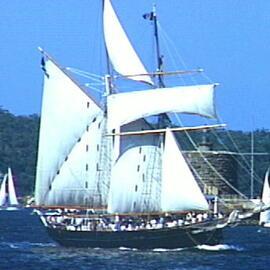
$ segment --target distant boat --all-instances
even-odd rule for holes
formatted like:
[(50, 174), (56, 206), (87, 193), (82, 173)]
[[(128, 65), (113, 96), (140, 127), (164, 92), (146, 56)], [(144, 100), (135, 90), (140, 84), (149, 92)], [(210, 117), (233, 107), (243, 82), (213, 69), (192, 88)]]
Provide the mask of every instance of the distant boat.
[[(269, 175), (269, 169), (268, 169), (265, 175), (264, 183), (263, 187), (262, 196), (262, 202), (266, 207), (269, 206), (270, 206), (270, 192)], [(270, 211), (269, 209), (260, 213), (259, 224), (260, 225), (264, 227), (269, 227), (270, 229)]]
[(10, 168), (8, 168), (8, 173), (5, 174), (2, 181), (0, 191), (0, 210), (9, 210), (7, 211), (15, 210), (19, 209), (19, 204), (17, 198), (13, 180), (12, 172)]

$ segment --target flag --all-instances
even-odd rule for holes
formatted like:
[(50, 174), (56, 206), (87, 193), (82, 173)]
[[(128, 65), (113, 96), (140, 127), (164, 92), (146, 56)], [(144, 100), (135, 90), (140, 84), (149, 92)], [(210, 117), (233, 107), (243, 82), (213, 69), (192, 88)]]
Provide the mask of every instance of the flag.
[(41, 68), (44, 72), (44, 74), (45, 74), (48, 79), (49, 77), (49, 73), (48, 75), (45, 65), (46, 67), (46, 63), (44, 57), (45, 56), (42, 56), (41, 61)]
[(145, 19), (152, 20), (150, 21), (154, 20), (154, 13), (152, 12), (148, 13), (143, 14), (143, 18)]

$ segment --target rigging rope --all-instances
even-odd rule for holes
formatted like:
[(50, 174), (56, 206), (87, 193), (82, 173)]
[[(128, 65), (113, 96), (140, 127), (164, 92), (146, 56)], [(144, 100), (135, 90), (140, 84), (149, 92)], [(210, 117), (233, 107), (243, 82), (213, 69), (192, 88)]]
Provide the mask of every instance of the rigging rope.
[[(250, 173), (250, 169), (249, 171), (248, 168), (250, 165), (250, 164), (247, 160), (244, 154), (241, 154), (240, 150), (238, 146), (233, 138), (231, 134), (227, 129), (226, 132), (226, 133), (236, 150), (236, 151), (243, 160), (244, 164), (248, 167), (243, 166), (241, 162), (236, 158), (235, 159), (240, 165), (247, 173)], [(255, 175), (254, 174), (255, 178), (254, 180), (258, 181), (257, 182), (262, 184), (262, 180), (260, 178), (256, 173)], [(228, 150), (228, 147), (220, 140), (219, 142)], [(214, 135), (218, 138), (218, 137), (215, 131), (213, 131)], [(223, 121), (222, 120), (219, 116), (218, 119), (219, 120)]]
[[(246, 196), (237, 189), (228, 181), (219, 173), (216, 169), (208, 160), (203, 154), (200, 150), (201, 149), (197, 149), (197, 146), (193, 140), (190, 135), (187, 131), (184, 131), (186, 135), (189, 139), (194, 148), (198, 150), (198, 152), (203, 159), (211, 169), (215, 172), (217, 176), (233, 190), (239, 195), (246, 199), (249, 199)], [(182, 125), (182, 122), (179, 116), (177, 115), (175, 115), (179, 123)]]
[[(164, 31), (161, 26), (159, 22), (158, 25), (160, 29), (161, 36), (165, 42), (164, 41), (165, 45), (167, 51), (170, 58), (173, 63), (174, 68), (178, 68), (175, 59), (177, 58), (179, 59), (181, 64), (184, 68), (185, 69), (187, 69), (187, 66), (180, 54), (179, 54), (177, 49), (174, 43), (169, 37), (165, 31)], [(245, 156), (240, 153), (239, 148), (237, 144), (232, 137), (231, 133), (227, 130), (226, 129), (226, 133), (233, 146), (234, 146), (237, 152), (241, 157), (244, 163), (244, 164), (236, 157), (233, 154), (232, 156), (237, 162), (240, 166), (245, 172), (250, 174), (250, 170), (248, 170), (249, 164), (249, 163), (245, 157)], [(221, 140), (217, 135), (217, 133), (215, 130), (211, 130), (211, 131), (218, 140), (221, 145), (228, 151), (228, 147)], [(202, 75), (209, 83), (213, 83), (213, 82), (204, 72)], [(256, 173), (254, 179), (254, 180), (261, 184), (262, 182), (260, 178)], [(196, 79), (192, 75), (191, 79), (194, 84), (198, 83)], [(172, 47), (174, 55), (174, 58), (168, 47), (168, 44)], [(184, 81), (183, 76), (179, 76), (184, 84), (186, 85), (186, 82)], [(221, 122), (221, 118), (219, 116), (218, 120), (220, 124)], [(194, 146), (194, 142), (190, 142), (193, 144)], [(176, 118), (178, 117), (175, 113)], [(192, 139), (188, 136), (191, 141)]]

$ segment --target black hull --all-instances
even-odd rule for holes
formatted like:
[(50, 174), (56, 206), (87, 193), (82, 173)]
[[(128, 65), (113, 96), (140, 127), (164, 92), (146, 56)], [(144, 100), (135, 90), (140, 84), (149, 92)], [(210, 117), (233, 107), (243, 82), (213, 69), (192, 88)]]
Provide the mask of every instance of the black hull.
[(52, 239), (64, 246), (72, 247), (113, 248), (125, 247), (128, 248), (146, 249), (163, 248), (170, 249), (192, 247), (203, 244), (212, 245), (219, 244), (222, 240), (222, 229), (214, 228), (210, 229), (187, 226), (183, 227), (178, 227), (162, 229), (131, 231), (69, 231), (65, 229), (48, 227), (47, 230)]

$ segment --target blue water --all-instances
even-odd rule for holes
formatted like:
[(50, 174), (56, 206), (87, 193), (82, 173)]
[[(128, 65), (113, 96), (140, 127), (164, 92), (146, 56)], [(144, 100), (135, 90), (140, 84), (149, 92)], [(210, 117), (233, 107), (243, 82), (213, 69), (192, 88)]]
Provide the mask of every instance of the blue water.
[(33, 270), (37, 269), (54, 270), (109, 269), (125, 270), (132, 269), (167, 269), (174, 270), (178, 269), (197, 270), (216, 270), (220, 269), (237, 270), (266, 270), (270, 269), (270, 229), (266, 229), (257, 227), (238, 227), (233, 230), (225, 231), (225, 241), (222, 245), (218, 245), (213, 247), (207, 246), (202, 246), (194, 248), (173, 250), (168, 250), (160, 249), (148, 251), (131, 250), (123, 249), (92, 249), (64, 248), (53, 242), (47, 235), (37, 216), (31, 214), (31, 210), (22, 210), (18, 211), (0, 211), (0, 270)]

